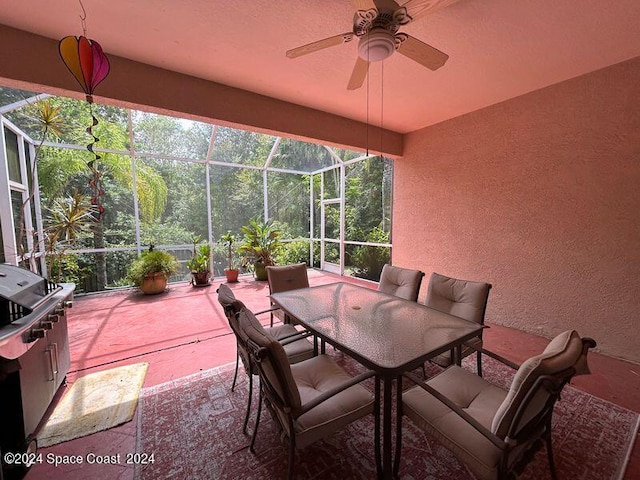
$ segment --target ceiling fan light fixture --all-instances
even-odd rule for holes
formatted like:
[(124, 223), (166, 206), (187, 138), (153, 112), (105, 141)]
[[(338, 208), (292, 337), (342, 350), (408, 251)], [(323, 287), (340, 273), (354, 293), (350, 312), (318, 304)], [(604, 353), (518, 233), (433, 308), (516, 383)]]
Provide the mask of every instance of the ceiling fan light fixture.
[(380, 28), (376, 28), (361, 37), (358, 47), (358, 55), (364, 60), (371, 62), (381, 61), (392, 55), (395, 50), (395, 36), (387, 30)]

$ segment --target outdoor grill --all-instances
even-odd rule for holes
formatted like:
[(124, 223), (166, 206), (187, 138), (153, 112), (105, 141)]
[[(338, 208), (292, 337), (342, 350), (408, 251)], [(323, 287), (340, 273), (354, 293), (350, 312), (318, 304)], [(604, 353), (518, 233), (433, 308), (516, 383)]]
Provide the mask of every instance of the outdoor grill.
[[(70, 359), (66, 311), (72, 304), (74, 284), (56, 284), (30, 271), (9, 264), (0, 264), (0, 451), (17, 453), (34, 451), (36, 447), (35, 436), (38, 427), (69, 369)], [(4, 454), (0, 479), (19, 476), (14, 466), (4, 464)]]

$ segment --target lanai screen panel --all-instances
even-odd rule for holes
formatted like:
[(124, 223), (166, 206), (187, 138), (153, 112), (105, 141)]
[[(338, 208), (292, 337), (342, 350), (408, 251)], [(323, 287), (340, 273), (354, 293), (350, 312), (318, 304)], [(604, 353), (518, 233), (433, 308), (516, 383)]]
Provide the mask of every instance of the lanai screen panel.
[[(90, 201), (91, 190), (89, 184), (92, 175), (86, 164), (91, 156), (88, 151), (44, 146), (41, 150), (38, 162), (41, 197), (45, 230), (56, 222), (55, 214), (61, 215), (72, 208), (75, 197), (80, 200), (76, 209), (86, 209)], [(104, 239), (104, 247), (135, 247), (135, 224), (132, 188), (131, 160), (129, 156), (110, 153), (102, 153), (99, 168), (101, 172), (104, 194), (100, 199), (105, 211), (100, 218)], [(94, 237), (88, 229), (70, 248), (95, 248)]]
[(283, 138), (280, 142), (276, 151), (270, 163), (270, 167), (305, 172), (312, 172), (323, 168), (333, 166), (336, 162), (327, 149), (321, 145), (311, 143), (307, 143), (292, 139)]
[(24, 90), (8, 88), (4, 87), (0, 87), (0, 108), (7, 105), (23, 100), (30, 98), (38, 94), (36, 93)]
[(227, 127), (218, 127), (216, 128), (211, 160), (224, 163), (262, 167), (266, 162), (277, 137), (259, 133)]
[(214, 240), (218, 240), (225, 233), (230, 230), (238, 237), (240, 237), (240, 228), (253, 218), (264, 219), (263, 188), (263, 178), (261, 170), (213, 165), (210, 169), (211, 199), (213, 234)]
[[(61, 97), (49, 97), (39, 101), (31, 101), (23, 106), (6, 113), (6, 117), (36, 142), (42, 141), (46, 131), (45, 141), (73, 146), (79, 149), (86, 149), (87, 145), (93, 143), (96, 150), (111, 149), (129, 151), (129, 132), (127, 116), (127, 110), (122, 108), (95, 104), (91, 105), (85, 101)], [(92, 134), (99, 139), (95, 143), (93, 137), (85, 130), (92, 125)], [(92, 114), (98, 120), (98, 124), (93, 126)], [(43, 124), (45, 117), (48, 125)]]
[[(40, 152), (38, 163), (44, 228), (47, 233), (66, 222), (75, 236), (59, 238), (54, 251), (64, 255), (53, 254), (47, 257), (49, 276), (55, 281), (72, 281), (78, 284), (77, 292), (94, 291), (125, 284), (123, 278), (135, 252), (136, 241), (131, 159), (128, 155), (102, 153), (99, 165), (104, 193), (100, 200), (105, 210), (99, 219), (91, 222), (83, 221), (88, 216), (91, 220), (91, 173), (87, 166), (87, 160), (94, 157), (86, 150), (43, 146)], [(118, 249), (132, 249), (129, 251), (122, 251)]]
[(343, 161), (348, 161), (360, 157), (364, 155), (364, 153), (351, 150), (342, 149), (335, 147), (327, 147), (338, 157)]
[(189, 159), (202, 161), (206, 159), (213, 128), (210, 124), (139, 111), (132, 111), (132, 127), (134, 142), (134, 149), (137, 154), (151, 154), (158, 156)]
[(144, 244), (169, 245), (191, 244), (196, 236), (204, 240), (208, 238), (205, 164), (176, 160), (153, 158), (139, 159), (136, 165), (136, 180), (138, 184), (138, 203), (141, 225), (141, 239)]
[(382, 268), (390, 259), (390, 247), (381, 245), (361, 245), (360, 242), (379, 244), (386, 244), (390, 243), (392, 187), (392, 160), (376, 157), (347, 165), (345, 179), (345, 270), (351, 274), (364, 278), (378, 281)]
[[(345, 176), (345, 240), (351, 241), (387, 243), (390, 231), (392, 168), (392, 160), (376, 157), (347, 165)], [(384, 238), (384, 242), (380, 241)]]
[(305, 175), (275, 172), (267, 172), (269, 218), (277, 221), (284, 226), (284, 238), (309, 238), (309, 177)]
[(323, 199), (335, 199), (340, 198), (340, 168), (335, 168), (322, 172), (323, 184)]

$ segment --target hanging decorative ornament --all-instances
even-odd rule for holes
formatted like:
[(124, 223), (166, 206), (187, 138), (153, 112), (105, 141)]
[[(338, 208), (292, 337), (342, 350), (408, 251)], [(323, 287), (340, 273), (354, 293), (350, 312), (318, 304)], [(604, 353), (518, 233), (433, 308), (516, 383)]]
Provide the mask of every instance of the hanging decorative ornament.
[(96, 206), (98, 218), (104, 213), (104, 208), (101, 203), (101, 197), (104, 193), (101, 187), (101, 176), (98, 161), (101, 157), (94, 150), (94, 144), (100, 140), (94, 135), (93, 128), (98, 125), (98, 120), (93, 113), (93, 93), (95, 89), (107, 76), (110, 70), (110, 64), (100, 45), (96, 41), (86, 38), (86, 13), (81, 1), (80, 2), (83, 12), (81, 18), (84, 35), (79, 37), (71, 36), (64, 37), (59, 43), (59, 52), (62, 59), (85, 93), (93, 123), (85, 130), (91, 135), (92, 141), (87, 145), (87, 149), (95, 158), (87, 163), (93, 177), (89, 183), (92, 194), (91, 203)]
[(109, 62), (101, 47), (96, 41), (89, 39), (84, 36), (77, 37), (73, 36), (66, 36), (59, 43), (59, 52), (65, 64), (69, 70), (74, 76), (86, 94), (88, 103), (93, 103), (92, 95), (95, 89), (107, 76), (109, 72), (110, 66)]

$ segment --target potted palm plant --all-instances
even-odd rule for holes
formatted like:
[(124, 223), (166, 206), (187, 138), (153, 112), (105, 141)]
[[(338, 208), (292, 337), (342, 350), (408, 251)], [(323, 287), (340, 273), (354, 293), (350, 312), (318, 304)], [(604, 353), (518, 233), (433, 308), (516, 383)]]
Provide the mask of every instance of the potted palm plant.
[(195, 287), (210, 285), (211, 270), (210, 272), (210, 259), (211, 249), (209, 244), (198, 245), (201, 239), (200, 237), (193, 237), (193, 256), (186, 264), (190, 271), (192, 276), (191, 284)]
[(144, 294), (157, 294), (163, 292), (166, 288), (169, 277), (177, 271), (178, 263), (175, 257), (166, 251), (156, 250), (153, 244), (149, 246), (149, 250), (145, 252), (131, 264), (127, 277), (130, 282), (141, 290)]
[(252, 264), (256, 280), (266, 281), (267, 277), (266, 266), (276, 265), (274, 258), (283, 245), (279, 238), (281, 234), (281, 230), (276, 227), (271, 221), (266, 222), (262, 222), (256, 219), (251, 219), (248, 224), (240, 228), (244, 236), (243, 243), (237, 250), (244, 255), (243, 262), (244, 267)]
[(220, 237), (220, 242), (227, 248), (228, 256), (228, 262), (227, 267), (224, 271), (227, 279), (227, 283), (233, 283), (238, 281), (239, 270), (233, 266), (233, 244), (236, 239), (230, 230)]

